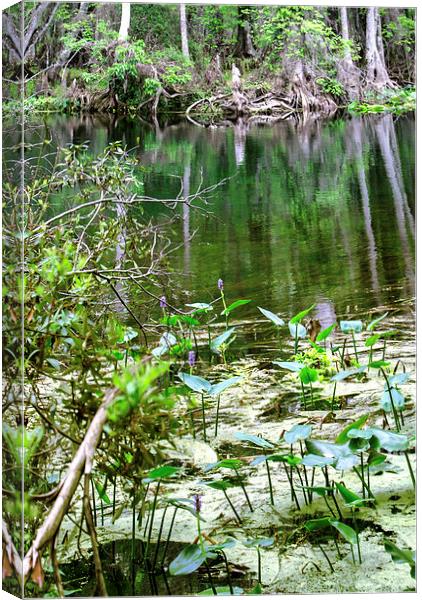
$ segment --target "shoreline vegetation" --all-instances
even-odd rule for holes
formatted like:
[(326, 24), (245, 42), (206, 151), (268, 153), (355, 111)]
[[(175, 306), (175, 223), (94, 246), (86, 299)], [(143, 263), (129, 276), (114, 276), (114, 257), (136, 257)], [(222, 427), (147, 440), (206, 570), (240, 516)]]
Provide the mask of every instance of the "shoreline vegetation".
[[(4, 117), (22, 111), (26, 114), (60, 112), (69, 113), (88, 112), (138, 115), (150, 121), (162, 115), (177, 114), (200, 124), (218, 123), (251, 117), (287, 118), (295, 114), (305, 118), (312, 112), (326, 117), (345, 110), (355, 114), (390, 112), (398, 114), (415, 109), (414, 65), (415, 37), (414, 9), (376, 8), (204, 6), (177, 5), (171, 6), (125, 4), (105, 7), (88, 3), (40, 3), (37, 10), (25, 8), (29, 31), (26, 36), (23, 57), (19, 46), (19, 5), (3, 12), (4, 52), (7, 56), (4, 72)], [(24, 90), (19, 80), (21, 59), (26, 67)]]

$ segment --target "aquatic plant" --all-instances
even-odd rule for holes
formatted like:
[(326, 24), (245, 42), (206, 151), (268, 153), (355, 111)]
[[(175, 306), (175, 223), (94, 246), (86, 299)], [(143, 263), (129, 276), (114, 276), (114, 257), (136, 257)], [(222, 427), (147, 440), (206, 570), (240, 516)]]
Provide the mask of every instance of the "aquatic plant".
[(298, 349), (298, 342), (300, 338), (305, 338), (307, 334), (307, 330), (301, 323), (302, 319), (306, 316), (312, 311), (316, 304), (312, 304), (310, 307), (298, 313), (293, 317), (290, 320), (288, 324), (290, 333), (294, 340), (294, 353), (296, 356)]
[[(362, 332), (363, 326), (363, 322), (360, 320), (344, 320), (340, 321), (340, 330), (345, 334), (351, 333), (352, 335), (353, 344), (355, 355), (357, 365), (359, 365), (359, 360), (356, 343), (356, 339), (355, 334)], [(344, 364), (347, 337), (345, 337), (342, 350), (341, 359), (342, 367), (344, 368)]]
[(251, 512), (253, 512), (253, 508), (249, 497), (247, 493), (246, 487), (243, 480), (243, 476), (238, 472), (244, 465), (243, 461), (239, 459), (224, 459), (214, 463), (212, 463), (206, 466), (205, 470), (206, 472), (211, 470), (226, 469), (234, 470), (236, 476), (236, 480), (240, 485), (245, 496), (246, 501)]
[(413, 579), (415, 579), (416, 573), (416, 552), (405, 549), (401, 549), (389, 540), (384, 540), (384, 546), (385, 550), (389, 553), (394, 563), (400, 564), (407, 563), (410, 567), (410, 574)]
[(285, 325), (285, 321), (277, 315), (269, 310), (258, 306), (258, 310), (270, 321), (272, 322), (276, 329), (279, 342), (281, 346), (280, 328)]
[(261, 548), (268, 548), (274, 545), (275, 540), (272, 536), (271, 538), (249, 538), (244, 541), (243, 545), (248, 548), (255, 548), (257, 552), (258, 567), (257, 569), (258, 579), (258, 583), (262, 585), (262, 579), (261, 556), (261, 551), (260, 553)]

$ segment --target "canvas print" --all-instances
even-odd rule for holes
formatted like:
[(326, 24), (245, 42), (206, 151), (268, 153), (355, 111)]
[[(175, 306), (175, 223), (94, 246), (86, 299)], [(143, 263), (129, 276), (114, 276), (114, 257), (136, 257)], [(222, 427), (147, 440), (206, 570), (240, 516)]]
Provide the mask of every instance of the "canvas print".
[(24, 1), (2, 9), (3, 241), (2, 567), (4, 592), (20, 598), (235, 595), (416, 593), (415, 110), (415, 6), (254, 4)]

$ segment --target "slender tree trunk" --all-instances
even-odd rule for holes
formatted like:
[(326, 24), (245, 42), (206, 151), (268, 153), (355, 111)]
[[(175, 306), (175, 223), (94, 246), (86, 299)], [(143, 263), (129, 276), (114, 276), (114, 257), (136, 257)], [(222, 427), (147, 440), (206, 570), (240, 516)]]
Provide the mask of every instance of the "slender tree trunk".
[(119, 41), (127, 41), (128, 35), (130, 24), (131, 10), (131, 6), (130, 2), (124, 2), (122, 4), (121, 21), (118, 36)]
[(338, 64), (338, 78), (347, 92), (350, 99), (356, 99), (359, 97), (360, 89), (360, 73), (353, 61), (350, 48), (350, 40), (347, 7), (340, 7), (341, 34), (344, 42), (344, 57)]
[(180, 3), (180, 28), (182, 48), (182, 52), (184, 57), (188, 59), (190, 58), (189, 53), (188, 35), (187, 26), (186, 11), (186, 7), (184, 3)]
[(368, 7), (367, 11), (366, 34), (366, 84), (368, 88), (376, 89), (380, 89), (384, 87), (396, 87), (390, 78), (385, 65), (384, 53), (381, 34), (381, 22), (379, 12), (377, 7)]

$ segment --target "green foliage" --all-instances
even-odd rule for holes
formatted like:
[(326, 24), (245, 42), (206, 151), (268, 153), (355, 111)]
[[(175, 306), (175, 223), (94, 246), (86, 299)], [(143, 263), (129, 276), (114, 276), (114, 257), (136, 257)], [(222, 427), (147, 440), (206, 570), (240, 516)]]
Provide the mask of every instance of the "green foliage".
[(316, 82), (321, 88), (324, 92), (330, 94), (336, 98), (340, 99), (344, 96), (345, 92), (342, 84), (335, 79), (330, 78), (326, 77), (327, 78), (316, 78)]

